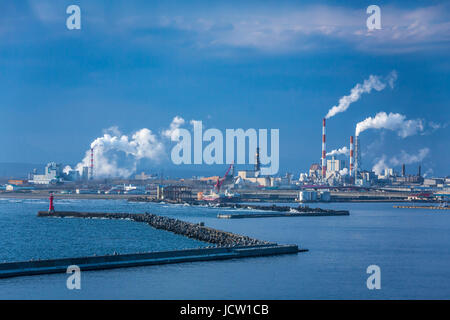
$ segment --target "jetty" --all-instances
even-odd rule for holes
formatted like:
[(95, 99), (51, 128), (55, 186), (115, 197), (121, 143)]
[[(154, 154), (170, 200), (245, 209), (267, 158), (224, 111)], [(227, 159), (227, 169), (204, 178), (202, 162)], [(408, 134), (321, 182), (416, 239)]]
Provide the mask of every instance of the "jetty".
[(308, 251), (307, 249), (299, 249), (298, 245), (292, 244), (285, 245), (256, 239), (246, 236), (207, 227), (202, 223), (197, 224), (149, 213), (112, 213), (90, 212), (58, 211), (38, 211), (38, 217), (44, 217), (104, 219), (127, 219), (138, 222), (146, 223), (155, 228), (164, 230), (212, 244), (212, 246), (201, 248), (154, 252), (80, 257), (0, 263), (0, 278), (57, 273), (66, 273), (68, 266), (77, 265), (82, 271), (89, 270), (103, 270), (107, 269), (190, 262), (219, 260), (291, 254)]
[(308, 217), (331, 216), (347, 216), (351, 213), (347, 210), (339, 210), (316, 208), (311, 208), (306, 205), (300, 205), (296, 207), (275, 205), (261, 205), (226, 202), (218, 202), (206, 203), (203, 201), (192, 201), (184, 202), (169, 200), (148, 200), (144, 197), (138, 197), (128, 200), (130, 201), (140, 201), (160, 203), (177, 204), (185, 203), (191, 205), (200, 205), (204, 206), (206, 204), (211, 208), (221, 208), (236, 209), (255, 210), (276, 212), (278, 213), (262, 214), (220, 214), (216, 216), (219, 218), (223, 218), (227, 219), (234, 218), (253, 218), (276, 217)]
[(413, 209), (423, 209), (440, 210), (450, 210), (450, 207), (446, 206), (426, 206), (408, 205), (395, 205), (392, 207), (396, 208)]
[(346, 210), (336, 210), (316, 208), (311, 208), (308, 206), (299, 206), (294, 208), (289, 206), (279, 206), (275, 205), (267, 206), (248, 204), (218, 204), (217, 207), (221, 207), (235, 209), (242, 209), (266, 211), (271, 211), (271, 213), (241, 213), (237, 214), (231, 213), (218, 214), (216, 218), (225, 219), (232, 219), (255, 218), (282, 217), (308, 217), (331, 216), (348, 216), (350, 213)]
[(317, 212), (295, 213), (260, 213), (238, 214), (218, 214), (216, 218), (223, 219), (234, 219), (255, 218), (259, 218), (282, 217), (308, 217), (331, 216), (347, 216), (350, 214), (345, 211), (338, 211), (340, 212), (328, 213)]

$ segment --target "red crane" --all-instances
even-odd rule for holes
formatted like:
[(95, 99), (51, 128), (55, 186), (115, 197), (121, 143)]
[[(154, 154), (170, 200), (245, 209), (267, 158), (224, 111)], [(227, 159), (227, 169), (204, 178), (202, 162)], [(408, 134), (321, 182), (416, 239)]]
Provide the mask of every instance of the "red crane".
[(214, 187), (216, 188), (217, 192), (220, 192), (220, 189), (223, 183), (228, 175), (230, 171), (233, 167), (234, 164), (232, 162), (229, 167), (225, 174), (221, 179), (219, 177)]

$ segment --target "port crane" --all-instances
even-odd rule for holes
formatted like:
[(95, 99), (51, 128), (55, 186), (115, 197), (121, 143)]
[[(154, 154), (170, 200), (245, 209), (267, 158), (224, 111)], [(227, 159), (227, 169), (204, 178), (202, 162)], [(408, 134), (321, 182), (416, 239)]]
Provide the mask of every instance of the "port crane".
[(234, 164), (235, 163), (231, 163), (228, 169), (225, 174), (222, 178), (218, 178), (216, 184), (214, 186), (218, 193), (220, 192), (220, 189), (222, 185), (232, 168), (233, 168)]

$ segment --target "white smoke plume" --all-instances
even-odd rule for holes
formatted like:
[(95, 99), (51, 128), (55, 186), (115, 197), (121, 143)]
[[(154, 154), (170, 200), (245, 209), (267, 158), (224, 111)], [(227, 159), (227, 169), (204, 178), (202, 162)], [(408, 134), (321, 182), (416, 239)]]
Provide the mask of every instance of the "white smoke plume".
[[(161, 141), (148, 128), (143, 128), (129, 136), (117, 132), (114, 134), (110, 133), (106, 133), (92, 142), (90, 147), (94, 149), (94, 171), (95, 177), (129, 177), (136, 169), (138, 161), (142, 159), (149, 159), (158, 162), (165, 153), (165, 148)], [(90, 150), (87, 150), (82, 161), (76, 165), (75, 169), (81, 173), (84, 167), (90, 165)]]
[(433, 174), (434, 173), (433, 169), (429, 168), (423, 175), (424, 178), (429, 177), (431, 177)]
[(423, 131), (424, 128), (421, 119), (413, 120), (406, 120), (406, 116), (398, 113), (391, 113), (379, 112), (373, 117), (369, 117), (362, 121), (357, 124), (355, 134), (357, 137), (362, 132), (369, 129), (386, 129), (396, 131), (399, 136), (403, 138), (417, 134), (419, 132)]
[(397, 79), (397, 72), (394, 70), (387, 76), (383, 80), (378, 76), (370, 75), (368, 79), (364, 80), (363, 84), (358, 83), (351, 91), (349, 95), (341, 97), (338, 105), (332, 107), (328, 112), (325, 118), (329, 119), (339, 113), (346, 111), (349, 107), (351, 103), (358, 101), (363, 93), (370, 93), (374, 89), (378, 91), (384, 90), (387, 84), (392, 88), (393, 88), (395, 80)]
[[(160, 135), (154, 134), (150, 129), (144, 128), (137, 131), (130, 135), (123, 134), (115, 127), (104, 130), (103, 136), (97, 138), (90, 144), (94, 151), (94, 175), (96, 178), (103, 177), (128, 177), (135, 172), (138, 162), (143, 159), (147, 159), (156, 163), (160, 162), (166, 155), (165, 147), (163, 138), (167, 138), (175, 142), (178, 138), (178, 130), (185, 122), (183, 118), (176, 116), (172, 121), (168, 129), (162, 131)], [(81, 175), (83, 171), (83, 167), (90, 167), (90, 160), (91, 154), (90, 149), (85, 152), (84, 158), (74, 167)], [(66, 166), (63, 171), (67, 173), (73, 168)]]
[(348, 168), (343, 168), (343, 169), (339, 171), (339, 173), (341, 176), (345, 176), (349, 174), (349, 172)]
[(350, 149), (345, 146), (343, 147), (338, 149), (332, 150), (333, 151), (327, 153), (326, 156), (330, 156), (343, 155), (349, 155), (350, 153)]
[(430, 153), (430, 148), (422, 148), (415, 154), (409, 154), (402, 150), (400, 156), (395, 156), (387, 161), (386, 155), (383, 155), (375, 164), (372, 169), (377, 175), (383, 174), (385, 169), (404, 164), (408, 164), (419, 163), (423, 161)]
[(376, 173), (375, 174), (379, 175), (383, 174), (385, 169), (389, 168), (388, 164), (386, 162), (386, 157), (384, 154), (377, 162), (374, 166), (373, 165), (372, 171)]
[(395, 166), (395, 165), (408, 164), (417, 163), (423, 161), (423, 159), (427, 157), (430, 152), (430, 148), (421, 148), (417, 154), (409, 154), (404, 151), (402, 151), (400, 155), (392, 158), (390, 161), (391, 164)]

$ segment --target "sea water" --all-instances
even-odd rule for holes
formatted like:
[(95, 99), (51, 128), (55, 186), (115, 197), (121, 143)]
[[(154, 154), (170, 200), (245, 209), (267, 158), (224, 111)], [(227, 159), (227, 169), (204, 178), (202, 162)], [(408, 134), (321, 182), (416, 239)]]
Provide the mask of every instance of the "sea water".
[[(219, 261), (201, 262), (82, 272), (81, 290), (67, 290), (66, 285), (67, 274), (59, 274), (0, 279), (0, 298), (5, 299), (397, 299), (448, 299), (450, 295), (450, 215), (447, 210), (395, 209), (392, 203), (335, 203), (312, 205), (326, 208), (350, 210), (350, 216), (324, 217), (294, 217), (247, 219), (216, 219), (217, 213), (246, 211), (222, 208), (146, 203), (130, 203), (124, 200), (56, 200), (56, 209), (97, 212), (150, 212), (197, 223), (203, 222), (208, 226), (282, 244), (297, 244), (310, 252), (287, 255)], [(150, 227), (146, 224), (125, 220), (58, 218), (36, 218), (37, 211), (47, 209), (46, 200), (16, 199), (0, 199), (0, 261), (12, 261), (92, 255), (181, 249), (209, 245), (204, 243)], [(378, 265), (381, 271), (381, 290), (367, 289), (367, 268), (371, 265)]]

